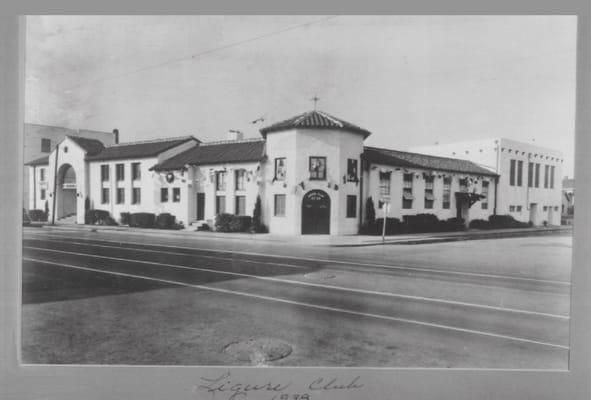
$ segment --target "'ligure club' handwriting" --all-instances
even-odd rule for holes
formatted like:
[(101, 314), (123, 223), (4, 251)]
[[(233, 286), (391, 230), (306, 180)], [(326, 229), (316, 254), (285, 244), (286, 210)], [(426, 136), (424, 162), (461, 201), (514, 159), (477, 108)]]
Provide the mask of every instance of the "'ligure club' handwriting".
[[(246, 399), (250, 393), (255, 392), (259, 393), (256, 398), (259, 398), (261, 393), (266, 392), (272, 398), (279, 399), (278, 395), (284, 392), (293, 385), (291, 381), (280, 383), (269, 381), (261, 383), (254, 383), (242, 382), (232, 379), (231, 373), (227, 371), (215, 378), (201, 377), (201, 384), (194, 388), (211, 394), (214, 399), (218, 393), (228, 400), (235, 400)], [(349, 380), (334, 378), (319, 377), (314, 379), (307, 385), (300, 388), (304, 391), (317, 392), (324, 391), (360, 389), (364, 386), (360, 381), (361, 377), (357, 376)], [(307, 393), (302, 395), (296, 395), (300, 398), (310, 398)]]

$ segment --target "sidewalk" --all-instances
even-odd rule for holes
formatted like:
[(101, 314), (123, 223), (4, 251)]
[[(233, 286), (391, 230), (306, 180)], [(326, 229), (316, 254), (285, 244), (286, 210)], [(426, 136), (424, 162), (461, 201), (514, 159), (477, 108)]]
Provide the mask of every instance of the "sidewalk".
[(42, 229), (57, 230), (108, 231), (130, 232), (143, 235), (173, 237), (178, 236), (196, 238), (217, 238), (227, 240), (239, 240), (263, 242), (280, 242), (315, 246), (342, 247), (371, 246), (386, 244), (397, 244), (401, 245), (424, 244), (455, 241), (534, 236), (572, 232), (572, 226), (560, 226), (507, 229), (481, 230), (472, 230), (457, 232), (447, 232), (425, 233), (386, 236), (383, 242), (381, 236), (357, 235), (342, 235), (338, 236), (322, 235), (308, 235), (294, 236), (267, 234), (233, 233), (227, 233), (208, 231), (194, 231), (194, 227), (181, 230), (170, 230), (135, 228), (116, 226), (61, 224), (45, 225)]

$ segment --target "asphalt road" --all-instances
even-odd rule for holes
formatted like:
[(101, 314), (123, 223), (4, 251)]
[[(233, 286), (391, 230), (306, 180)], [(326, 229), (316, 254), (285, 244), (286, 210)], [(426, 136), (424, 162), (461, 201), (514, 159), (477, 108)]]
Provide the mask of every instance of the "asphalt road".
[(23, 361), (31, 363), (83, 363), (249, 365), (253, 360), (226, 353), (226, 345), (255, 339), (278, 340), (294, 348), (291, 354), (268, 365), (521, 368), (568, 369), (570, 284), (570, 236), (556, 236), (506, 239), (407, 246), (379, 246), (375, 248), (326, 249), (300, 244), (209, 241), (205, 239), (156, 237), (124, 233), (57, 231), (25, 229), (23, 244)]

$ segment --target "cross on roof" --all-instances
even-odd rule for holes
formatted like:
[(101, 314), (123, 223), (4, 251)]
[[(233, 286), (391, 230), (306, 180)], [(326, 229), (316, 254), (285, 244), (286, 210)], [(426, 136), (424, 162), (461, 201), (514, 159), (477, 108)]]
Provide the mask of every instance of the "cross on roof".
[(314, 101), (314, 110), (316, 110), (318, 100), (320, 100), (316, 95), (311, 99), (310, 100)]

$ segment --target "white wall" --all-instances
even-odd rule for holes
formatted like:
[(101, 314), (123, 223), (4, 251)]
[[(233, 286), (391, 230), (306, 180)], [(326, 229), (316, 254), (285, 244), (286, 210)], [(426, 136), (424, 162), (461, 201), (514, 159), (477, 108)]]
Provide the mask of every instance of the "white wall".
[[(544, 221), (556, 225), (560, 225), (561, 187), (563, 156), (559, 151), (538, 146), (531, 143), (525, 143), (503, 138), (495, 138), (483, 140), (462, 142), (430, 146), (415, 147), (411, 150), (427, 154), (466, 159), (483, 166), (491, 166), (500, 176), (498, 194), (497, 214), (509, 214), (518, 220), (526, 222), (533, 218), (534, 225), (539, 225)], [(510, 159), (523, 161), (523, 167), (522, 186), (510, 185)], [(528, 162), (540, 163), (540, 188), (528, 188)], [(555, 166), (554, 188), (544, 188), (544, 165)], [(530, 213), (532, 203), (536, 204), (540, 212)], [(521, 212), (517, 211), (517, 206), (521, 206)], [(543, 212), (544, 207), (549, 209)], [(554, 211), (557, 206), (559, 211)], [(548, 211), (551, 206), (552, 212)]]
[[(28, 209), (32, 210), (33, 209), (45, 210), (45, 202), (47, 201), (49, 206), (51, 206), (50, 202), (48, 181), (49, 167), (48, 165), (39, 165), (35, 166), (29, 166), (26, 168), (26, 172), (29, 177), (27, 180), (28, 184), (28, 191), (24, 193), (28, 196)], [(45, 170), (45, 179), (41, 182), (41, 170)], [(41, 198), (42, 189), (45, 189), (45, 199)]]
[[(357, 195), (357, 205), (359, 205), (359, 186), (353, 182), (343, 182), (343, 177), (347, 171), (347, 158), (358, 159), (358, 169), (360, 169), (360, 156), (363, 150), (363, 137), (358, 134), (334, 130), (312, 130), (302, 129), (268, 133), (266, 146), (268, 159), (266, 164), (265, 193), (265, 206), (270, 232), (275, 233), (297, 235), (301, 234), (302, 198), (308, 191), (316, 189), (322, 190), (329, 195), (331, 202), (330, 234), (354, 234), (358, 232), (359, 216), (355, 218), (346, 218), (346, 195)], [(327, 168), (326, 180), (309, 180), (309, 158), (312, 156), (326, 157)], [(273, 182), (275, 163), (275, 158), (286, 157), (287, 173), (286, 180)], [(275, 194), (286, 194), (286, 217), (277, 217), (273, 215)], [(299, 185), (302, 181), (304, 185), (304, 189)]]
[[(414, 168), (407, 168), (376, 164), (370, 164), (369, 170), (364, 171), (364, 183), (363, 210), (365, 214), (365, 207), (368, 197), (372, 197), (376, 213), (376, 218), (383, 218), (383, 210), (378, 209), (378, 203), (381, 198), (379, 184), (379, 177), (380, 171), (386, 172), (391, 171), (390, 194), (390, 210), (387, 216), (402, 220), (403, 216), (425, 213), (436, 215), (441, 220), (457, 217), (455, 193), (460, 190), (459, 183), (460, 178), (468, 177), (468, 192), (482, 193), (482, 181), (489, 181), (488, 208), (483, 210), (481, 201), (475, 203), (469, 210), (469, 220), (480, 219), (486, 219), (493, 214), (494, 204), (494, 193), (495, 181), (494, 177), (474, 174), (457, 173), (434, 170), (433, 192), (435, 199), (433, 203), (433, 208), (425, 208), (425, 181), (423, 173), (430, 174), (429, 170)], [(413, 197), (412, 208), (407, 209), (403, 208), (402, 200), (403, 188), (403, 176), (407, 173), (413, 173)], [(450, 208), (443, 209), (443, 182), (445, 176), (451, 177)]]

